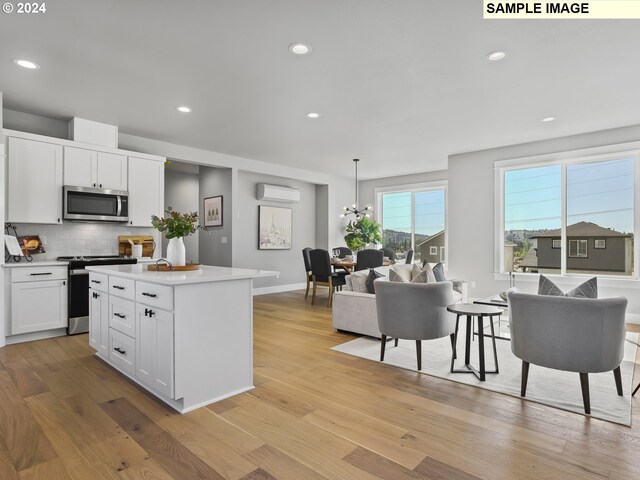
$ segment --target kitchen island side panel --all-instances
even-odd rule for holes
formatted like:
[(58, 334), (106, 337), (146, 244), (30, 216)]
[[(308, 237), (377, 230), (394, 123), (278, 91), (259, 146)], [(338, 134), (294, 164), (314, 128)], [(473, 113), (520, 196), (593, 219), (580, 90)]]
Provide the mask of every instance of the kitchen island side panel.
[(175, 399), (184, 398), (185, 409), (227, 397), (253, 388), (253, 328), (252, 279), (238, 280), (181, 285), (174, 286), (175, 315), (174, 321), (175, 375)]

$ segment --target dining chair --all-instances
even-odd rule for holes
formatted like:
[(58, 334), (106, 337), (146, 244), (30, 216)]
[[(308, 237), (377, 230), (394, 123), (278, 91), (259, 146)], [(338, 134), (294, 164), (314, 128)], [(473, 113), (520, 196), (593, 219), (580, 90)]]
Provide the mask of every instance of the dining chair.
[(306, 279), (306, 284), (305, 299), (307, 299), (309, 292), (310, 287), (310, 283), (312, 280), (311, 268), (310, 253), (313, 249), (309, 247), (307, 247), (302, 250), (302, 252), (304, 263)]
[(365, 249), (357, 252), (357, 258), (356, 262), (355, 271), (363, 270), (369, 268), (374, 268), (378, 267), (383, 266), (383, 260), (384, 254), (382, 250), (370, 249)]
[(392, 249), (390, 248), (384, 247), (381, 249), (383, 253), (383, 257), (385, 257), (389, 258), (390, 262), (394, 262), (396, 255), (395, 251)]
[(413, 249), (409, 249), (406, 254), (405, 260), (405, 264), (411, 264), (413, 261), (413, 256), (414, 252)]
[(351, 249), (347, 247), (337, 247), (332, 249), (332, 251), (336, 257), (336, 253), (338, 258), (343, 259), (348, 255), (353, 255), (353, 253)]
[(334, 288), (340, 288), (346, 284), (345, 277), (347, 272), (333, 272), (332, 270), (329, 252), (323, 249), (315, 249), (309, 252), (311, 267), (312, 279), (313, 283), (312, 304), (315, 304), (316, 290), (318, 285), (329, 287), (329, 294), (327, 303), (327, 307), (332, 306)]

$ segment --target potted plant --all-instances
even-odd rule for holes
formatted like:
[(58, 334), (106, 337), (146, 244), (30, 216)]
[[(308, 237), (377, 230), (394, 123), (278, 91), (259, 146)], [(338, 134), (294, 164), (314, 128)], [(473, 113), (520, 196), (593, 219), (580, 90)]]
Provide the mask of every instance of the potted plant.
[(203, 227), (198, 224), (199, 217), (197, 212), (181, 213), (173, 210), (172, 207), (167, 207), (166, 212), (168, 215), (162, 218), (152, 214), (152, 226), (160, 232), (169, 240), (166, 258), (172, 265), (179, 266), (184, 266), (186, 262), (185, 246), (182, 238), (191, 235)]
[(352, 220), (346, 227), (347, 234), (344, 238), (348, 247), (354, 251), (360, 250), (371, 244), (377, 244), (381, 242), (382, 238), (380, 232), (380, 226), (377, 222), (366, 217), (364, 217), (354, 222)]

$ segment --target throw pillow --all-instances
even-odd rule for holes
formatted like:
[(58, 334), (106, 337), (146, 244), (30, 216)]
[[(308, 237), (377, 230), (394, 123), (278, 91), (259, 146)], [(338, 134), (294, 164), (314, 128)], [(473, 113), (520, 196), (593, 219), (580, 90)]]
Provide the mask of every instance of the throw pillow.
[(592, 278), (570, 291), (566, 294), (549, 279), (543, 275), (540, 275), (539, 282), (538, 294), (542, 295), (574, 297), (579, 298), (597, 298), (597, 277)]
[(411, 270), (406, 268), (399, 268), (400, 266), (394, 266), (389, 269), (389, 281), (396, 282), (410, 283), (412, 277), (411, 274)]
[(429, 283), (427, 273), (425, 270), (421, 271), (416, 275), (412, 277), (411, 283), (415, 284), (418, 283), (422, 284)]
[(437, 282), (441, 282), (446, 281), (446, 279), (444, 271), (444, 264), (441, 262), (434, 266), (432, 270), (434, 275)]
[(370, 269), (369, 272), (366, 282), (367, 291), (371, 294), (375, 294), (374, 281), (378, 278), (384, 277), (384, 275), (383, 274), (378, 272), (374, 269)]
[(367, 278), (369, 274), (368, 268), (364, 270), (361, 270), (350, 274), (351, 279), (352, 291), (356, 292), (365, 293), (369, 293), (366, 284)]
[(426, 281), (421, 283), (435, 283), (436, 279), (432, 269), (428, 263), (426, 263), (421, 269), (417, 264), (413, 264), (411, 274), (412, 272), (412, 279), (419, 276), (423, 271), (426, 276)]

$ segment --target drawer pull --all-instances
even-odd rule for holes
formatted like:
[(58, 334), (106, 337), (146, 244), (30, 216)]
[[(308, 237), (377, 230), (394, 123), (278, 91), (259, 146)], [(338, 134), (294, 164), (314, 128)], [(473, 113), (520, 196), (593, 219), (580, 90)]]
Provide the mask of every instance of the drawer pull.
[(145, 308), (145, 316), (151, 317), (156, 313), (153, 310)]
[(95, 280), (91, 280), (91, 282), (97, 284), (101, 284), (101, 281)]
[(126, 351), (121, 349), (118, 347), (114, 347), (114, 350), (119, 353), (123, 355), (126, 355)]
[(122, 319), (125, 319), (126, 317), (127, 316), (119, 313), (114, 312), (114, 314), (113, 315)]
[(111, 287), (119, 290), (124, 290), (125, 288), (125, 287), (118, 285), (114, 285)]
[(48, 272), (44, 273), (32, 273), (29, 275), (34, 276), (39, 276), (48, 275), (52, 275), (52, 272)]
[(145, 296), (155, 298), (157, 297), (157, 294), (150, 293), (146, 292), (142, 292), (142, 295)]

